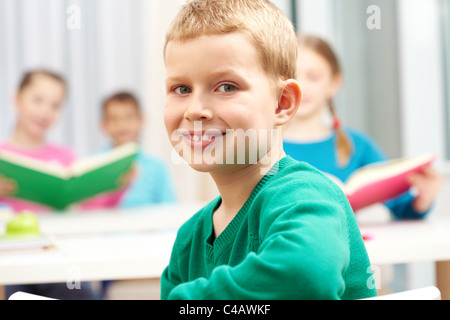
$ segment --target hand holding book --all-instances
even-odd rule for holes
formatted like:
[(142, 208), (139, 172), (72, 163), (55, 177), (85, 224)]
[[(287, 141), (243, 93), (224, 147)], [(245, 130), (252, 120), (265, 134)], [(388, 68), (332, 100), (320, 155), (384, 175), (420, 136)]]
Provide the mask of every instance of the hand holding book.
[(11, 179), (9, 179), (0, 174), (0, 196), (2, 196), (11, 195), (15, 193), (17, 187), (15, 181)]
[(417, 212), (425, 212), (430, 208), (439, 190), (442, 183), (440, 176), (431, 166), (436, 157), (430, 154), (424, 154), (418, 156), (392, 160), (373, 164), (362, 167), (351, 175), (345, 184), (335, 177), (330, 176), (331, 179), (339, 185), (346, 195), (354, 211), (358, 210), (373, 204), (387, 201), (408, 191), (411, 187), (415, 187), (419, 193), (413, 204), (414, 208)]
[(414, 173), (408, 176), (408, 181), (412, 187), (417, 191), (417, 195), (413, 203), (413, 207), (415, 211), (420, 212), (427, 212), (432, 206), (443, 184), (443, 178), (433, 167), (429, 166), (425, 168), (420, 172)]
[(127, 188), (135, 181), (139, 174), (137, 165), (134, 163), (133, 163), (130, 169), (126, 172), (119, 178), (121, 187), (123, 188)]

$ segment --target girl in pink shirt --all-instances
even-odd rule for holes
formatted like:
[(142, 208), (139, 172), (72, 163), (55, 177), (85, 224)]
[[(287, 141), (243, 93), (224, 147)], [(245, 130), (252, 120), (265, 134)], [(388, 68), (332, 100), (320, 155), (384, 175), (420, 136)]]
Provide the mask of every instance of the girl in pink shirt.
[[(55, 162), (63, 166), (69, 166), (76, 158), (75, 154), (68, 148), (50, 144), (46, 142), (46, 134), (59, 118), (61, 111), (61, 106), (65, 98), (67, 88), (64, 79), (58, 75), (45, 70), (39, 70), (25, 74), (19, 86), (19, 88), (14, 100), (15, 107), (17, 111), (17, 122), (15, 128), (7, 142), (0, 145), (0, 152), (5, 150), (36, 159), (48, 162)], [(50, 211), (51, 209), (38, 204), (16, 199), (12, 197), (16, 189), (14, 181), (8, 180), (0, 174), (0, 201), (10, 207), (15, 211), (30, 210), (36, 213)]]
[[(38, 70), (26, 74), (21, 82), (15, 98), (15, 105), (17, 112), (17, 124), (8, 141), (0, 145), (0, 152), (8, 151), (46, 162), (54, 162), (65, 167), (69, 166), (75, 161), (76, 156), (69, 148), (51, 144), (46, 142), (46, 134), (59, 118), (62, 104), (66, 94), (66, 85), (64, 79), (53, 73), (43, 70)], [(1, 175), (0, 170), (0, 202), (10, 207), (13, 211), (18, 212), (25, 210), (29, 210), (35, 213), (54, 211), (51, 208), (35, 203), (11, 197), (17, 188), (14, 182)], [(96, 208), (113, 207), (120, 201), (125, 189), (102, 195), (90, 200), (83, 204), (82, 208)], [(132, 178), (130, 174), (124, 178), (124, 184), (128, 185)]]

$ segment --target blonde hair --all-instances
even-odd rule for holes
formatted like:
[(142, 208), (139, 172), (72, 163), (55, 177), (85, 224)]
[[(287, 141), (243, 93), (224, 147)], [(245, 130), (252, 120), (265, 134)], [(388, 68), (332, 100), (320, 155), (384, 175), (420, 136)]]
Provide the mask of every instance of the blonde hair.
[(167, 33), (164, 54), (166, 53), (167, 44), (172, 41), (183, 42), (204, 35), (216, 35), (240, 32), (248, 36), (260, 56), (261, 65), (269, 76), (284, 80), (296, 78), (297, 42), (293, 24), (274, 4), (267, 0), (193, 0), (188, 2), (182, 7)]
[[(312, 35), (300, 35), (298, 38), (298, 43), (300, 47), (303, 47), (311, 50), (323, 57), (329, 64), (333, 76), (337, 76), (342, 73), (339, 61), (331, 46), (324, 40), (319, 37)], [(344, 132), (336, 111), (334, 103), (332, 99), (328, 103), (329, 109), (335, 123), (334, 127), (337, 137), (337, 144), (336, 149), (338, 157), (338, 161), (339, 165), (343, 166), (347, 165), (353, 152), (353, 148), (350, 140)]]

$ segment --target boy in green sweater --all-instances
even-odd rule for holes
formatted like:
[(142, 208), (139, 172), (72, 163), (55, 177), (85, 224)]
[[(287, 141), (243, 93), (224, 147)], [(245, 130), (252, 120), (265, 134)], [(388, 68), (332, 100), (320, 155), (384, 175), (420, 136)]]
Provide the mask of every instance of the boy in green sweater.
[(297, 42), (292, 23), (268, 0), (194, 0), (183, 6), (167, 34), (165, 53), (165, 61), (167, 69), (165, 123), (175, 151), (197, 171), (210, 173), (221, 195), (201, 210), (180, 228), (173, 250), (170, 263), (161, 276), (161, 299), (246, 299), (358, 299), (375, 296), (370, 264), (353, 212), (345, 196), (337, 186), (313, 167), (286, 157), (282, 147), (281, 128), (294, 116), (300, 105), (302, 94), (296, 79)]

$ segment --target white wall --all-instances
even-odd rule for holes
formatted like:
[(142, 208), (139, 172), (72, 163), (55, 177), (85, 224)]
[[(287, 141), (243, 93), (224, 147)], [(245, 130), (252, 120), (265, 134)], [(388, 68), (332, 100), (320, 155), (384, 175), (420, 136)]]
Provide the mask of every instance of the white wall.
[(423, 152), (432, 152), (437, 154), (441, 159), (445, 158), (445, 126), (445, 122), (443, 70), (443, 47), (440, 21), (439, 0), (398, 0), (398, 15), (400, 47), (400, 59), (402, 107), (403, 147), (404, 154), (411, 155)]
[[(12, 101), (23, 73), (35, 68), (47, 68), (57, 72), (65, 77), (69, 86), (69, 94), (64, 106), (62, 119), (49, 134), (48, 139), (53, 142), (69, 145), (81, 156), (94, 152), (105, 145), (106, 140), (99, 130), (100, 103), (104, 97), (119, 89), (133, 89), (139, 96), (141, 92), (141, 66), (143, 61), (141, 32), (143, 19), (138, 13), (142, 12), (141, 8), (145, 0), (98, 0), (94, 1), (84, 0), (0, 0), (0, 141), (7, 139), (15, 124), (15, 112)], [(80, 11), (80, 29), (70, 29), (67, 23), (71, 16), (66, 10), (71, 6), (76, 6)]]
[(328, 41), (334, 43), (336, 32), (336, 21), (334, 0), (298, 0), (297, 10), (298, 28), (300, 31), (308, 33), (312, 33), (322, 37)]

